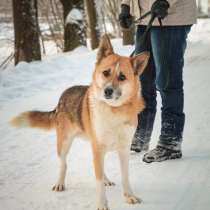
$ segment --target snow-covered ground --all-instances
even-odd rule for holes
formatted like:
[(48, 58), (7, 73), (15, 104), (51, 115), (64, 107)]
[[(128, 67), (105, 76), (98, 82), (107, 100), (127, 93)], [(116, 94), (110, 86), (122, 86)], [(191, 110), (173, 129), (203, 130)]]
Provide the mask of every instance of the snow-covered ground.
[[(13, 23), (9, 22), (2, 22), (1, 19), (1, 13), (0, 16), (0, 66), (1, 66), (2, 63), (7, 60), (8, 57), (14, 53), (14, 38)], [(41, 42), (41, 49), (42, 57), (46, 57), (47, 56), (56, 54), (59, 52), (61, 52), (61, 49), (57, 47), (54, 41), (52, 40), (46, 40), (46, 37), (44, 36), (48, 36), (50, 37), (51, 35), (48, 24), (41, 22), (40, 24), (39, 22), (40, 29), (42, 33), (42, 36), (45, 37), (44, 42), (44, 50), (43, 47), (43, 42)], [(12, 66), (14, 63), (14, 59), (13, 59), (9, 62), (9, 66)], [(5, 65), (2, 66), (4, 67), (0, 67), (0, 70), (1, 71), (5, 69)]]
[[(90, 51), (83, 47), (81, 47), (72, 52), (48, 57), (41, 62), (21, 63), (15, 68), (8, 68), (0, 73), (0, 189), (0, 210), (22, 210), (26, 209), (49, 210), (91, 210), (95, 209), (95, 180), (93, 171), (92, 156), (89, 143), (76, 138), (68, 159), (69, 167), (66, 181), (67, 191), (56, 193), (50, 190), (56, 180), (58, 172), (58, 165), (56, 154), (55, 132), (46, 133), (40, 130), (24, 129), (19, 130), (11, 127), (8, 122), (16, 114), (25, 110), (36, 109), (49, 110), (54, 108), (62, 91), (67, 87), (77, 84), (88, 84), (91, 80), (91, 76), (94, 66), (96, 51)], [(186, 123), (183, 147), (183, 159), (176, 160), (160, 163), (146, 164), (141, 161), (142, 155), (131, 154), (130, 171), (131, 183), (136, 194), (143, 199), (143, 204), (131, 206), (125, 203), (121, 192), (120, 173), (117, 156), (114, 152), (107, 155), (106, 162), (107, 173), (116, 186), (107, 189), (107, 193), (110, 209), (117, 210), (206, 210), (210, 210), (210, 131), (209, 127), (210, 113), (210, 20), (201, 20), (193, 29), (189, 37), (188, 48), (186, 55), (184, 74), (185, 86), (185, 101)], [(115, 51), (120, 54), (127, 55), (132, 51), (132, 47), (123, 47), (120, 40), (113, 40)], [(157, 142), (160, 128), (160, 112), (158, 114), (150, 148), (153, 148)]]

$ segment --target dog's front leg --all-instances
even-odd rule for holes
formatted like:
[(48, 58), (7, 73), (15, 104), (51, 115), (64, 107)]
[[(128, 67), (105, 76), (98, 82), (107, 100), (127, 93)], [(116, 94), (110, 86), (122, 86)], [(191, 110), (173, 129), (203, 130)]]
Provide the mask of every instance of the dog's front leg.
[(98, 145), (92, 145), (93, 152), (94, 164), (96, 180), (96, 190), (97, 196), (96, 200), (97, 204), (97, 210), (108, 210), (108, 206), (105, 192), (104, 177), (104, 153), (100, 148)]
[(126, 202), (130, 204), (140, 203), (141, 201), (141, 199), (135, 196), (134, 195), (131, 189), (129, 181), (129, 171), (128, 173), (129, 167), (129, 148), (123, 148), (118, 151), (120, 163), (122, 179), (123, 192), (126, 199)]

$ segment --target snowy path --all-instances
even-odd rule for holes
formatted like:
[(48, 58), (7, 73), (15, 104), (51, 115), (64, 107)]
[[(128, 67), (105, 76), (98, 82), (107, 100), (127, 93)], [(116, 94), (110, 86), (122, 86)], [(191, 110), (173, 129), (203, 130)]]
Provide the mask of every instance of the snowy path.
[[(22, 111), (37, 108), (45, 110), (51, 109), (56, 105), (59, 95), (66, 87), (76, 84), (86, 84), (90, 81), (96, 52), (89, 52), (83, 47), (74, 52), (59, 56), (50, 58), (40, 63), (20, 64), (13, 72), (6, 71), (0, 74), (0, 199), (0, 210), (21, 210), (25, 209), (48, 210), (60, 209), (65, 210), (95, 210), (95, 181), (93, 172), (91, 151), (88, 143), (79, 139), (75, 141), (68, 159), (69, 166), (66, 182), (67, 188), (66, 192), (56, 193), (50, 190), (56, 180), (58, 171), (58, 163), (56, 158), (55, 137), (55, 132), (46, 133), (39, 130), (22, 129), (18, 130), (11, 127), (8, 122), (13, 116)], [(141, 161), (142, 155), (131, 155), (130, 168), (131, 182), (134, 190), (143, 200), (143, 204), (132, 206), (125, 204), (121, 191), (119, 166), (116, 154), (110, 153), (106, 159), (107, 175), (116, 183), (115, 187), (108, 188), (107, 193), (110, 209), (119, 210), (210, 210), (210, 131), (209, 127), (210, 113), (210, 86), (209, 82), (210, 74), (210, 28), (204, 30), (206, 22), (201, 22), (194, 29), (191, 35), (186, 56), (186, 63), (184, 72), (185, 82), (185, 93), (186, 97), (185, 108), (187, 117), (183, 147), (184, 158), (180, 160), (169, 161), (163, 163), (145, 164)], [(159, 133), (160, 115), (157, 116), (151, 147), (155, 146)], [(132, 49), (119, 46), (119, 40), (114, 40), (116, 52), (128, 55)]]

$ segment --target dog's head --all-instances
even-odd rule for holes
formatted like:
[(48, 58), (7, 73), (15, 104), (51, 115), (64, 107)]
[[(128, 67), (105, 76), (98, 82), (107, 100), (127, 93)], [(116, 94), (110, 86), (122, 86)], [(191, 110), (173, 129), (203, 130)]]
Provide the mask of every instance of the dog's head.
[(103, 37), (98, 49), (97, 60), (94, 74), (93, 75), (93, 79), (94, 93), (97, 99), (103, 101), (111, 106), (117, 107), (122, 105), (126, 103), (135, 95), (139, 93), (140, 87), (139, 81), (139, 77), (144, 70), (148, 62), (149, 58), (149, 52), (144, 52), (132, 58), (128, 57), (120, 56), (114, 53), (113, 48), (109, 39), (107, 35), (103, 36)]

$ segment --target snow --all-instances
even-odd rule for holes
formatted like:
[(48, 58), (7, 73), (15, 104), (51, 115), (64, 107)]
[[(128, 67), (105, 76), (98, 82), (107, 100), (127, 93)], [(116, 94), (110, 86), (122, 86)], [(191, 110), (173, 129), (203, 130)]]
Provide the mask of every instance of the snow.
[[(10, 67), (0, 73), (0, 184), (1, 188), (0, 195), (0, 210), (21, 210), (25, 209), (50, 210), (60, 209), (65, 210), (84, 210), (95, 209), (95, 180), (93, 171), (92, 156), (89, 143), (77, 138), (74, 142), (68, 160), (68, 171), (66, 181), (67, 191), (56, 193), (50, 190), (57, 178), (58, 172), (58, 162), (56, 156), (55, 132), (45, 132), (40, 130), (26, 129), (16, 129), (10, 126), (8, 121), (20, 112), (33, 109), (50, 110), (56, 106), (59, 96), (65, 88), (73, 85), (90, 83), (95, 61), (96, 51), (90, 51), (83, 46), (71, 52), (47, 57), (41, 62), (21, 63), (14, 68)], [(183, 147), (183, 159), (159, 163), (146, 164), (141, 161), (143, 154), (131, 154), (130, 163), (130, 179), (135, 193), (143, 199), (143, 204), (131, 206), (125, 203), (122, 194), (120, 178), (120, 173), (117, 155), (113, 153), (108, 154), (106, 161), (106, 171), (110, 179), (116, 183), (115, 187), (106, 188), (110, 209), (117, 210), (193, 210), (208, 210), (210, 205), (210, 131), (209, 127), (210, 113), (210, 93), (209, 76), (210, 56), (209, 52), (210, 40), (210, 20), (200, 20), (193, 28), (189, 38), (185, 62), (184, 76), (185, 86), (185, 101), (186, 123)], [(133, 48), (131, 46), (123, 47), (119, 38), (112, 41), (116, 52), (123, 55), (129, 55)], [(160, 128), (160, 113), (158, 113), (152, 138), (151, 149), (156, 145)]]
[(65, 24), (72, 23), (78, 24), (78, 21), (82, 21), (83, 20), (83, 16), (82, 12), (78, 9), (77, 8), (73, 8), (69, 13), (66, 18)]
[[(10, 22), (5, 22), (7, 23), (1, 22), (0, 23), (0, 66), (9, 56), (10, 55), (14, 53), (14, 37), (13, 24)], [(41, 45), (42, 57), (44, 57), (47, 55), (52, 55), (56, 54), (61, 51), (60, 48), (58, 48), (53, 40), (44, 40), (45, 55), (43, 51), (42, 42), (40, 42)], [(40, 22), (39, 24), (41, 32), (42, 32), (42, 36), (48, 36), (48, 38), (51, 34), (49, 27), (49, 25), (43, 22)], [(14, 60), (12, 60), (9, 64), (9, 66), (13, 66)], [(3, 68), (4, 71), (4, 67), (0, 68), (0, 72)]]
[[(200, 3), (202, 11), (206, 14), (208, 14), (209, 10), (208, 12), (209, 8), (209, 4), (208, 1), (210, 0), (200, 0)], [(197, 1), (198, 3), (198, 0)]]

